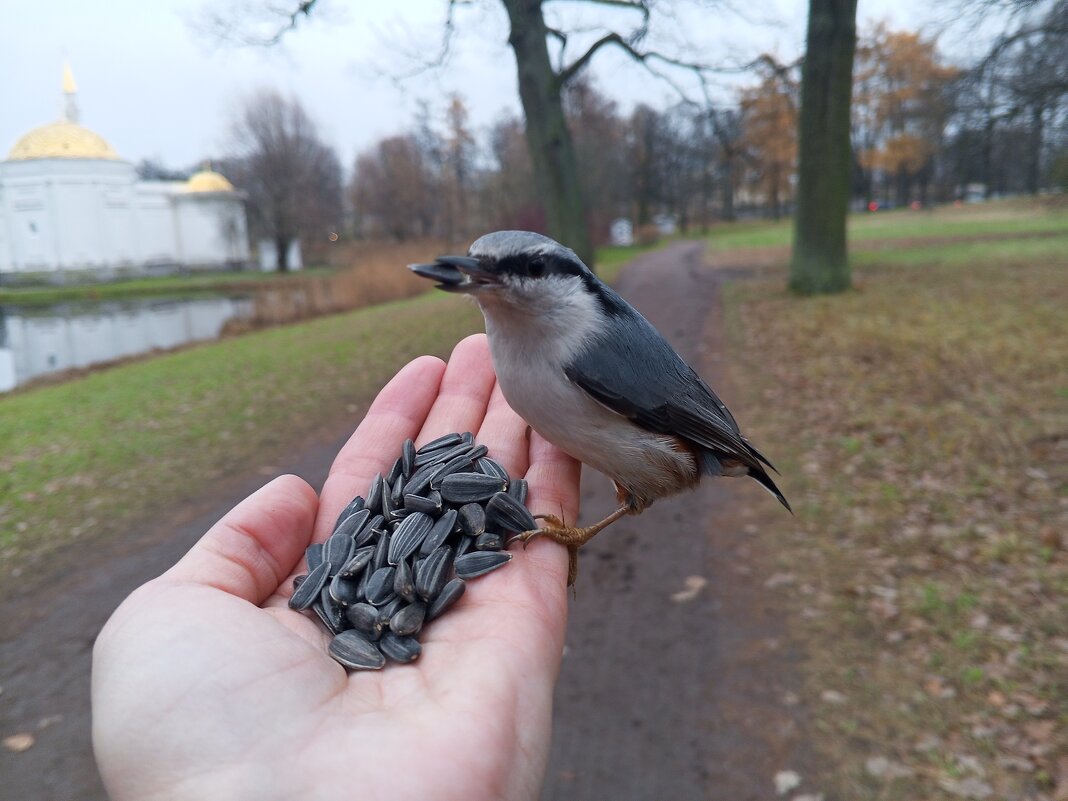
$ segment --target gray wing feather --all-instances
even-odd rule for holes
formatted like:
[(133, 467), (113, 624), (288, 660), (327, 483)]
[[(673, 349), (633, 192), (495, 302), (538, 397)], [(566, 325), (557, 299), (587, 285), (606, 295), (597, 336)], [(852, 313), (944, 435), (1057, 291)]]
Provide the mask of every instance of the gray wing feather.
[[(759, 467), (760, 462), (771, 466), (763, 456), (744, 439), (731, 413), (711, 389), (640, 314), (631, 309), (633, 316), (615, 317), (610, 320), (603, 336), (565, 368), (567, 378), (604, 406), (655, 433), (678, 436), (717, 455), (735, 459), (750, 467)], [(633, 347), (639, 340), (641, 344), (640, 354)]]

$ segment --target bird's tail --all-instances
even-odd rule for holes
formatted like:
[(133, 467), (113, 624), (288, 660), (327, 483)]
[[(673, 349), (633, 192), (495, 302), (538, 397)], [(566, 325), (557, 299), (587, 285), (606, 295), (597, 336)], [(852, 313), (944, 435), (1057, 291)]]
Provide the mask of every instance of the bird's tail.
[(793, 514), (792, 508), (785, 497), (765, 470), (761, 466), (750, 467), (747, 474), (755, 480), (777, 499), (785, 508)]

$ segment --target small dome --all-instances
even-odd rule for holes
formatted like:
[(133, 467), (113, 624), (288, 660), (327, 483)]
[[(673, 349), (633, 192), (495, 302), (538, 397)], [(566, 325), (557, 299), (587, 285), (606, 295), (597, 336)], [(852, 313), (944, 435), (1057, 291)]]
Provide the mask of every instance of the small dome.
[(41, 126), (30, 131), (18, 140), (7, 156), (11, 160), (23, 160), (57, 158), (70, 159), (98, 159), (117, 160), (118, 156), (108, 143), (101, 136), (78, 124), (64, 120)]
[(193, 174), (186, 183), (186, 191), (191, 192), (233, 192), (234, 188), (228, 179), (221, 174), (210, 169), (206, 169)]

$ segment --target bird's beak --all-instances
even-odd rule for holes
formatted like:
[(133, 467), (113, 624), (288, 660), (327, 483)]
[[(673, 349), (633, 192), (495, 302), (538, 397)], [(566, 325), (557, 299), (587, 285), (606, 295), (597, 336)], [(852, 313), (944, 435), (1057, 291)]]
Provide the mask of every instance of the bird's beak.
[(437, 281), (438, 288), (450, 292), (469, 293), (485, 287), (499, 285), (499, 280), (493, 271), (486, 268), (475, 258), (464, 256), (443, 256), (437, 258), (434, 263), (409, 265), (409, 269), (418, 275)]

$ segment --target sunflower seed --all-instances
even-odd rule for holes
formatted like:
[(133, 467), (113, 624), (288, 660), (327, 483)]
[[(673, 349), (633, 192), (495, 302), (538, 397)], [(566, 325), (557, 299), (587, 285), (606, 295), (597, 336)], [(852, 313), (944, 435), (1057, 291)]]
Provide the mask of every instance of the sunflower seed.
[(370, 577), (374, 572), (369, 564), (365, 569), (361, 571), (357, 580), (358, 584), (357, 592), (359, 600), (366, 600), (367, 596), (367, 588)]
[(393, 584), (396, 569), (391, 566), (386, 566), (377, 570), (370, 576), (366, 589), (366, 600), (376, 606), (380, 606), (392, 600), (395, 595)]
[(365, 508), (369, 509), (373, 512), (379, 511), (380, 507), (384, 481), (381, 473), (376, 473), (371, 483), (367, 496), (366, 504)]
[(457, 558), (454, 563), (457, 576), (464, 579), (468, 579), (483, 575), (502, 566), (512, 559), (512, 553), (500, 551), (477, 551), (469, 553)]
[(399, 596), (409, 602), (414, 601), (415, 597), (415, 585), (412, 568), (407, 559), (403, 559), (397, 564), (393, 584), (394, 592)]
[[(488, 453), (488, 448), (484, 445), (475, 445), (470, 450), (467, 455), (470, 460), (474, 462), (483, 457)], [(507, 473), (504, 478), (507, 479)]]
[(399, 635), (415, 635), (422, 627), (427, 609), (426, 605), (421, 602), (415, 602), (406, 606), (393, 615), (389, 624), (391, 631)]
[(466, 587), (466, 582), (461, 578), (454, 578), (445, 584), (440, 592), (430, 605), (427, 611), (426, 621), (434, 620), (450, 607), (464, 594)]
[(342, 534), (351, 538), (360, 531), (370, 518), (372, 513), (369, 509), (362, 509), (362, 510), (354, 512), (344, 519), (335, 529), (334, 534)]
[(296, 591), (305, 580), (306, 580), (307, 576), (302, 574), (294, 577), (292, 583), (293, 590)]
[(450, 433), (437, 438), (421, 446), (417, 451), (417, 455), (421, 455), (427, 453), (440, 450), (444, 448), (450, 448), (462, 442), (462, 438), (460, 434), (456, 433)]
[(445, 477), (458, 473), (471, 472), (474, 466), (473, 462), (465, 455), (462, 454), (442, 465), (440, 470), (432, 479), (430, 483), (431, 489), (438, 492)]
[(352, 538), (343, 532), (332, 534), (325, 544), (323, 554), (324, 560), (329, 562), (336, 566), (344, 565), (351, 557), (354, 546)]
[(486, 513), (488, 522), (495, 527), (511, 532), (523, 532), (537, 529), (536, 521), (528, 510), (517, 500), (505, 492), (498, 492), (486, 503)]
[(414, 468), (414, 464), (416, 453), (414, 443), (410, 438), (405, 440), (402, 447), (402, 471), (404, 476), (410, 476)]
[(474, 444), (474, 436), (472, 432), (468, 431), (461, 434), (461, 440), (469, 446)]
[(477, 537), (475, 543), (475, 549), (479, 551), (500, 551), (503, 547), (504, 543), (502, 535), (496, 532), (491, 531), (487, 531)]
[(384, 519), (381, 514), (377, 514), (369, 519), (353, 537), (354, 547), (359, 548), (371, 542), (376, 536), (380, 535), (384, 525)]
[(370, 566), (370, 571), (376, 571), (387, 565), (388, 561), (388, 552), (391, 535), (385, 530), (379, 537), (376, 543)]
[(427, 555), (445, 542), (456, 526), (458, 512), (454, 509), (448, 509), (436, 521), (420, 546), (420, 554)]
[(476, 537), (480, 535), (485, 531), (486, 525), (486, 514), (483, 506), (477, 503), (466, 503), (458, 509), (458, 522), (461, 530), (467, 535)]
[(392, 522), (393, 517), (394, 507), (391, 501), (391, 492), (388, 487), (384, 486), (381, 496), (381, 511), (386, 523)]
[(349, 516), (355, 512), (362, 510), (366, 507), (366, 502), (362, 496), (356, 496), (340, 513), (335, 523), (334, 530)]
[(333, 633), (338, 633), (346, 628), (346, 621), (344, 617), (343, 610), (340, 606), (334, 603), (329, 591), (329, 586), (325, 586), (321, 592), (319, 603), (314, 607), (321, 612), (320, 616), (327, 624)]
[(435, 476), (441, 471), (442, 465), (436, 464), (432, 464), (421, 468), (412, 476), (407, 483), (407, 491), (412, 494), (422, 494), (430, 485)]
[(329, 585), (329, 593), (332, 600), (343, 608), (360, 601), (359, 588), (359, 583), (358, 579), (346, 577), (338, 574), (331, 581)]
[(373, 639), (377, 639), (384, 627), (379, 618), (379, 610), (367, 603), (358, 603), (350, 606), (345, 610), (346, 618), (353, 627)]
[(289, 601), (289, 608), (296, 610), (307, 609), (319, 596), (328, 578), (332, 566), (329, 562), (323, 561), (314, 569), (309, 572), (299, 588), (296, 588)]
[(405, 479), (403, 475), (398, 478), (394, 484), (390, 495), (391, 505), (396, 509), (403, 507), (403, 502), (405, 491)]
[(396, 528), (390, 540), (387, 561), (390, 565), (395, 565), (400, 561), (408, 558), (421, 544), (433, 525), (433, 520), (429, 515), (416, 511), (404, 519)]
[(509, 482), (507, 492), (521, 504), (525, 505), (528, 494), (528, 485), (525, 479), (514, 479)]
[(404, 475), (403, 464), (403, 459), (398, 457), (384, 478), (384, 483), (392, 486), (397, 480), (399, 478)]
[(307, 547), (305, 554), (308, 570), (310, 572), (314, 570), (323, 560), (323, 543), (313, 543)]
[(453, 563), (453, 550), (447, 546), (443, 546), (436, 549), (420, 564), (415, 577), (415, 589), (420, 597), (429, 602), (435, 598), (445, 584), (452, 569)]
[(399, 596), (394, 598), (390, 601), (378, 608), (378, 615), (377, 619), (379, 624), (382, 628), (387, 628), (389, 621), (395, 613), (409, 603)]
[(472, 473), (468, 472), (449, 475), (442, 481), (440, 489), (443, 499), (452, 503), (467, 503), (487, 500), (497, 492), (503, 490), (505, 484), (501, 479), (479, 473)]
[(367, 669), (374, 670), (381, 669), (385, 664), (385, 659), (378, 647), (364, 636), (355, 630), (347, 630), (334, 637), (329, 647), (329, 653), (335, 660), (346, 667), (353, 669)]
[(382, 654), (395, 662), (404, 663), (412, 662), (421, 655), (421, 645), (414, 637), (397, 635), (392, 632), (385, 632), (379, 645)]
[(455, 550), (455, 557), (458, 558), (468, 553), (474, 548), (475, 538), (468, 535), (464, 535), (460, 537)]
[(432, 498), (408, 493), (404, 496), (403, 500), (404, 508), (410, 511), (417, 511), (432, 515), (441, 512), (441, 507), (440, 494), (438, 494), (438, 500), (436, 503)]
[(341, 629), (335, 626), (332, 618), (329, 612), (325, 610), (321, 604), (316, 602), (311, 608), (318, 617), (325, 627), (330, 633), (335, 635), (340, 633)]
[(373, 556), (375, 550), (374, 546), (369, 545), (356, 549), (353, 553), (351, 557), (338, 572), (338, 576), (349, 578), (356, 578), (360, 573), (370, 562)]
[(445, 464), (457, 457), (462, 456), (470, 450), (469, 446), (460, 442), (446, 449), (440, 449), (423, 455), (417, 458), (416, 464), (418, 468), (423, 469), (436, 465)]
[(491, 458), (487, 457), (481, 457), (475, 462), (475, 466), (478, 471), (486, 475), (494, 476), (506, 482), (508, 481), (509, 475), (502, 465)]

